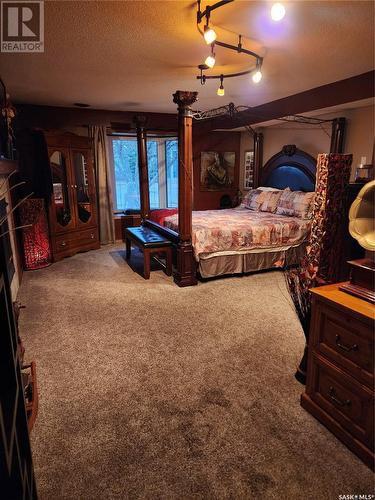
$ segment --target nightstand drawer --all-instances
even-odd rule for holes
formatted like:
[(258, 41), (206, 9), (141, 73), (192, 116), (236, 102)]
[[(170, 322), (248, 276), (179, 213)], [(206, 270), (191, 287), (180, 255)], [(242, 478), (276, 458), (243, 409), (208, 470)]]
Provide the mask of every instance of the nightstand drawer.
[(354, 379), (332, 365), (319, 356), (314, 355), (309, 359), (312, 363), (310, 376), (308, 382), (307, 392), (313, 401), (315, 401), (318, 405), (344, 428), (359, 440), (366, 444), (369, 448), (374, 449), (373, 436), (374, 400), (372, 392), (360, 384)]
[(318, 301), (313, 322), (314, 330), (318, 333), (314, 337), (314, 349), (319, 352), (347, 371), (354, 377), (361, 382), (371, 387), (373, 386), (374, 354), (373, 336), (372, 327), (370, 322), (362, 321), (325, 304)]

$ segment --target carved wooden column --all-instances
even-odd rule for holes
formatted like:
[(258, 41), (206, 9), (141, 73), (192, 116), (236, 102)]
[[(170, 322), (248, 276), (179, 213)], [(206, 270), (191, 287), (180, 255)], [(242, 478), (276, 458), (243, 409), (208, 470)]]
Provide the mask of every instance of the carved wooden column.
[(339, 118), (335, 118), (332, 122), (331, 142), (330, 147), (330, 153), (344, 153), (345, 128), (346, 129), (346, 117), (341, 117)]
[(257, 188), (259, 184), (259, 177), (260, 171), (263, 165), (263, 133), (255, 132), (254, 137), (254, 180), (253, 184), (254, 188)]
[(192, 115), (191, 106), (197, 99), (197, 92), (181, 91), (177, 91), (173, 96), (173, 100), (178, 106), (178, 144), (179, 172), (178, 178), (179, 182), (178, 208), (179, 234), (179, 241), (177, 249), (177, 271), (174, 277), (175, 282), (180, 286), (191, 286), (197, 284), (196, 271), (196, 264), (194, 258), (192, 243), (192, 205), (193, 171), (192, 136)]
[(147, 155), (147, 136), (145, 126), (146, 118), (142, 116), (138, 116), (134, 118), (136, 126), (138, 153), (139, 179), (140, 185), (140, 194), (141, 216), (142, 220), (149, 218), (150, 210), (149, 185)]

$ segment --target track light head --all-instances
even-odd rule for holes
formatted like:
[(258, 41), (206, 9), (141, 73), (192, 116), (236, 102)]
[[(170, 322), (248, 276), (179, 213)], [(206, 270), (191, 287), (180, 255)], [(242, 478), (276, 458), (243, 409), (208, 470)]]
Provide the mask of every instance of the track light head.
[(224, 96), (225, 94), (225, 90), (223, 84), (223, 75), (221, 75), (220, 80), (221, 83), (220, 84), (219, 88), (217, 90), (217, 95), (220, 96)]
[(253, 75), (252, 74), (252, 79), (254, 83), (258, 83), (260, 82), (262, 78), (262, 74), (260, 70), (261, 69), (257, 69)]
[(205, 61), (205, 65), (209, 67), (209, 68), (213, 68), (215, 64), (216, 60), (215, 61), (214, 44), (212, 44), (211, 47), (211, 54), (207, 57)]
[(204, 38), (206, 42), (208, 45), (213, 43), (216, 40), (217, 36), (215, 31), (206, 24), (204, 28)]
[(214, 67), (216, 60), (214, 55), (209, 55), (205, 60), (205, 64), (210, 68), (212, 69)]
[(257, 59), (256, 67), (255, 71), (252, 75), (252, 79), (254, 83), (258, 83), (261, 81), (263, 74), (262, 76), (261, 67), (262, 65), (261, 60)]

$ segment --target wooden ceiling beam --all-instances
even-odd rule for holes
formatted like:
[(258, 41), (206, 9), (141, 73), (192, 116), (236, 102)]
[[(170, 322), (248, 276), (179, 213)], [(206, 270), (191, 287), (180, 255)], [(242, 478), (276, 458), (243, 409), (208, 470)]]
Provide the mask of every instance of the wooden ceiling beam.
[(194, 123), (195, 132), (203, 133), (218, 129), (231, 129), (263, 122), (274, 119), (280, 118), (286, 116), (304, 113), (315, 110), (373, 97), (375, 94), (375, 70), (359, 75), (311, 89), (300, 93), (254, 107), (248, 110), (241, 111), (233, 118), (228, 116), (222, 117), (217, 117), (210, 120), (200, 122), (196, 121)]
[(109, 127), (114, 123), (121, 123), (124, 129), (135, 130), (134, 119), (137, 115), (146, 117), (146, 125), (147, 129), (158, 130), (177, 131), (177, 114), (171, 113), (161, 113), (130, 111), (116, 111), (104, 110), (60, 107), (25, 104), (15, 104), (17, 112), (16, 123), (16, 127), (24, 127), (22, 126), (50, 129), (60, 129), (70, 127), (76, 127), (92, 125), (104, 125)]

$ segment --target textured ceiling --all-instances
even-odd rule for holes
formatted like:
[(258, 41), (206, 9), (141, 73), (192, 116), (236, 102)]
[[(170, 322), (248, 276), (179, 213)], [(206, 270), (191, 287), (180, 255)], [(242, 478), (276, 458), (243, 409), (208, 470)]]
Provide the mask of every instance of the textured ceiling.
[[(196, 79), (197, 65), (205, 60), (208, 50), (195, 26), (196, 10), (195, 2), (155, 1), (45, 1), (45, 54), (0, 54), (0, 73), (6, 83), (14, 101), (49, 105), (70, 106), (75, 102), (85, 102), (98, 109), (174, 112), (176, 108), (172, 101), (172, 93), (176, 90), (197, 90), (199, 94), (199, 109), (208, 109), (232, 101), (239, 105), (254, 106), (328, 83), (366, 72), (374, 68), (374, 2), (348, 1), (312, 1), (284, 2), (287, 16), (279, 23), (272, 22), (269, 15), (271, 3), (264, 1), (236, 1), (215, 11), (211, 18), (220, 40), (236, 44), (236, 33), (242, 33), (244, 46), (264, 55), (263, 80), (257, 85), (247, 76), (225, 81), (225, 98), (216, 96), (217, 81), (208, 81), (204, 87)], [(244, 69), (248, 60), (245, 56), (217, 47), (217, 65), (212, 72), (225, 72)]]

